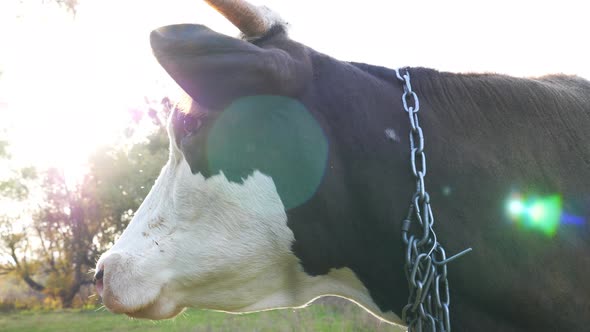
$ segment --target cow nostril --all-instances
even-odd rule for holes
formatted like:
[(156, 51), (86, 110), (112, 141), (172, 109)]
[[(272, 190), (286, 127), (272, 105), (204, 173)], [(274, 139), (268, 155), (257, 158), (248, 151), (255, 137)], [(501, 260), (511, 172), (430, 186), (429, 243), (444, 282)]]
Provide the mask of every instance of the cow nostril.
[(96, 288), (96, 290), (99, 296), (101, 297), (103, 296), (103, 292), (104, 286), (103, 284), (104, 268), (102, 268), (95, 274), (94, 279), (94, 284)]
[(94, 283), (95, 283), (102, 280), (104, 273), (104, 269), (101, 269), (94, 277)]

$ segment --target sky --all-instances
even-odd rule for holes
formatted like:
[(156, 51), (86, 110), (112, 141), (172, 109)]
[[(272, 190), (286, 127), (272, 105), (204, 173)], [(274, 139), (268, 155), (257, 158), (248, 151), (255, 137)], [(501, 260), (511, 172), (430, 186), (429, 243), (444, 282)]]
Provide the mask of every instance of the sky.
[[(178, 96), (179, 89), (154, 60), (149, 45), (149, 32), (162, 25), (188, 22), (205, 24), (216, 31), (235, 36), (239, 33), (231, 24), (200, 0), (80, 0), (76, 17), (46, 0), (0, 0), (0, 138), (5, 135), (12, 141), (12, 153), (18, 161), (43, 167), (56, 166), (75, 177), (84, 171), (84, 161), (95, 147), (115, 140), (127, 123), (127, 109), (144, 106), (144, 96), (156, 99), (166, 95)], [(495, 72), (517, 76), (538, 76), (551, 73), (575, 74), (590, 79), (590, 45), (587, 41), (590, 23), (586, 1), (457, 1), (407, 1), (251, 0), (256, 4), (263, 4), (279, 13), (290, 25), (290, 37), (319, 51), (343, 60), (364, 62), (393, 68), (401, 66), (421, 66), (456, 72)]]

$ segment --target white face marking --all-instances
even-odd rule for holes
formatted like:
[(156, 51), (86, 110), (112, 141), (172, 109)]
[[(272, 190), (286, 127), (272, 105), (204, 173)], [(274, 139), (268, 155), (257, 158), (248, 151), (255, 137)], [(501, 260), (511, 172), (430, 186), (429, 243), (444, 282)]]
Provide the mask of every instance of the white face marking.
[[(322, 295), (332, 294), (352, 299), (379, 316), (393, 322), (400, 322), (398, 317), (389, 313), (381, 313), (362, 284), (350, 269), (341, 269), (324, 276), (311, 277), (303, 272), (298, 260), (290, 249), (295, 237), (287, 224), (287, 215), (272, 179), (256, 170), (241, 183), (229, 182), (222, 173), (206, 179), (200, 174), (192, 174), (178, 147), (172, 142), (170, 158), (153, 187), (127, 228), (112, 248), (102, 256), (97, 265), (99, 270), (104, 268), (104, 289), (101, 294), (105, 306), (111, 311), (137, 317), (160, 319), (175, 316), (186, 306), (233, 312), (248, 312), (283, 307), (299, 307)], [(169, 134), (173, 128), (169, 122)], [(174, 142), (172, 133), (170, 139)]]

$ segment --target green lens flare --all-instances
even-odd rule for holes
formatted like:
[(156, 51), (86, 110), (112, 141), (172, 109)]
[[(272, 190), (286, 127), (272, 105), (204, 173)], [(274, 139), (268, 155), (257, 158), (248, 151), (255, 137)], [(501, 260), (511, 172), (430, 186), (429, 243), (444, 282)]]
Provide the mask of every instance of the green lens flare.
[(520, 214), (524, 210), (524, 206), (522, 202), (520, 200), (514, 199), (509, 202), (508, 207), (509, 214), (512, 216), (516, 216)]
[(320, 124), (301, 102), (295, 99), (282, 96), (257, 95), (239, 98), (219, 114), (208, 134), (205, 148), (209, 171), (214, 174), (221, 171), (231, 181), (240, 183), (256, 170), (272, 178), (282, 202), (286, 210), (300, 206), (314, 196), (321, 183), (327, 166), (329, 147), (328, 141)]
[(558, 195), (553, 195), (537, 198), (525, 198), (515, 195), (507, 202), (507, 212), (511, 219), (520, 226), (525, 229), (541, 232), (550, 237), (555, 235), (560, 221), (562, 209), (562, 198)]

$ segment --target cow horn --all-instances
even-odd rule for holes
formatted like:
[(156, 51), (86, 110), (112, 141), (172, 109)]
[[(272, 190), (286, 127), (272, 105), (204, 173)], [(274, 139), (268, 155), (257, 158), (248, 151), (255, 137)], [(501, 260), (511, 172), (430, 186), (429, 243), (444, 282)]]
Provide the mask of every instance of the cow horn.
[(207, 3), (219, 12), (241, 31), (247, 37), (255, 37), (264, 35), (270, 28), (271, 23), (265, 15), (265, 8), (255, 6), (243, 0), (205, 0)]

